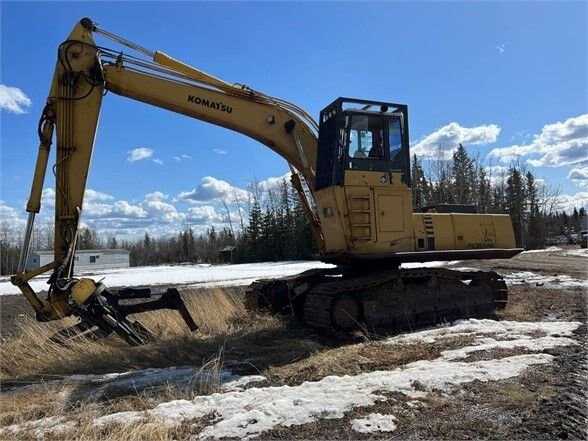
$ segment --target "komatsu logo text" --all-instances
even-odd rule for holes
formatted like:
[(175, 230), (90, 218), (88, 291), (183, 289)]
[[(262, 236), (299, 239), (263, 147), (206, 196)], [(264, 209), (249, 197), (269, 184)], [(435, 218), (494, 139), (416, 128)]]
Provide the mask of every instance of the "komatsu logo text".
[(197, 96), (192, 95), (188, 95), (187, 99), (189, 102), (220, 111), (228, 113), (232, 113), (232, 107), (224, 104), (221, 102), (216, 102), (206, 99), (201, 98)]

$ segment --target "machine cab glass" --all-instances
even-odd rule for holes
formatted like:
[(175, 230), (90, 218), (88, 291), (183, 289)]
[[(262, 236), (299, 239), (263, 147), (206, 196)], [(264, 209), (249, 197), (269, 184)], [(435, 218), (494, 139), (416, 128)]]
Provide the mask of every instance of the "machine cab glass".
[(386, 114), (375, 112), (350, 112), (344, 112), (346, 154), (345, 169), (372, 171), (404, 171), (403, 127), (402, 114)]
[(317, 189), (344, 184), (345, 170), (351, 170), (385, 172), (400, 172), (402, 182), (410, 186), (410, 162), (408, 124), (408, 111), (406, 105), (345, 98), (339, 98), (324, 109), (320, 114), (318, 149), (316, 169), (317, 173)]

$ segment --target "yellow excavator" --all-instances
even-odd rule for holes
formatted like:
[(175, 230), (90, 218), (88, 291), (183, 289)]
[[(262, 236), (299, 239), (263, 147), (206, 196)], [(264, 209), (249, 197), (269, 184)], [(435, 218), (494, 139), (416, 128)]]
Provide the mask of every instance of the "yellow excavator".
[[(509, 215), (476, 214), (467, 207), (441, 205), (413, 212), (410, 172), (408, 109), (403, 104), (339, 97), (320, 112), (318, 123), (300, 107), (242, 85), (228, 83), (158, 51), (153, 52), (98, 27), (86, 17), (77, 23), (68, 38), (59, 47), (51, 89), (38, 126), (40, 143), (30, 196), (27, 204), (28, 220), (17, 273), (11, 279), (35, 310), (38, 321), (48, 321), (74, 315), (80, 322), (53, 336), (59, 342), (74, 336), (85, 335), (97, 338), (116, 333), (134, 346), (152, 339), (150, 331), (128, 315), (164, 308), (179, 310), (191, 330), (197, 328), (175, 287), (162, 292), (129, 288), (113, 290), (89, 278), (75, 278), (74, 265), (79, 226), (83, 213), (83, 200), (103, 96), (109, 92), (242, 133), (260, 142), (287, 160), (292, 173), (292, 182), (302, 201), (322, 261), (336, 264), (332, 269), (314, 269), (295, 276), (254, 282), (246, 291), (247, 308), (293, 314), (312, 327), (349, 330), (361, 323), (369, 329), (412, 327), (460, 317), (486, 316), (507, 303), (507, 290), (503, 279), (494, 272), (473, 271), (464, 272), (438, 268), (401, 268), (400, 263), (448, 260), (510, 258), (522, 250), (517, 248)], [(56, 159), (53, 168), (56, 189), (54, 261), (28, 272), (26, 266), (35, 217), (40, 210), (41, 195), (54, 134), (56, 139)], [(41, 300), (28, 283), (31, 278), (52, 270), (46, 301)], [(138, 57), (97, 45), (94, 38), (97, 33), (138, 53)]]

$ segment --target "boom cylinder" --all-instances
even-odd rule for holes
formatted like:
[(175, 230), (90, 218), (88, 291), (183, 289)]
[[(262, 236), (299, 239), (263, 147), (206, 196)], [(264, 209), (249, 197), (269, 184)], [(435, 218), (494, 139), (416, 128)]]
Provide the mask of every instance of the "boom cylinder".
[(25, 271), (26, 263), (28, 258), (31, 239), (34, 223), (36, 212), (29, 212), (25, 234), (24, 241), (21, 250), (18, 266), (18, 273), (22, 273)]
[(40, 142), (36, 164), (29, 199), (27, 203), (26, 211), (29, 212), (24, 240), (19, 258), (18, 271), (20, 273), (24, 272), (29, 253), (32, 233), (33, 232), (35, 216), (40, 210), (42, 193), (54, 128), (53, 112), (48, 104), (43, 112), (43, 116), (41, 117), (42, 125), (40, 132)]
[(30, 196), (27, 205), (26, 211), (30, 213), (38, 213), (40, 210), (41, 199), (44, 182), (55, 123), (54, 122), (54, 113), (49, 104), (45, 108), (41, 118), (42, 124), (39, 135), (40, 142)]

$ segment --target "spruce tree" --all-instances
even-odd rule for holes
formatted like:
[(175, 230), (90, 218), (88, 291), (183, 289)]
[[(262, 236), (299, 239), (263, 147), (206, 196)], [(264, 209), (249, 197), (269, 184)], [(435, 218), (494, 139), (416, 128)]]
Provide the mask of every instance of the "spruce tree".
[(505, 194), (506, 198), (506, 205), (512, 220), (515, 236), (516, 244), (520, 247), (524, 246), (524, 230), (523, 228), (524, 214), (526, 206), (526, 197), (525, 184), (520, 170), (516, 166), (510, 167)]
[(473, 203), (473, 190), (476, 179), (474, 162), (468, 155), (464, 146), (460, 143), (458, 148), (453, 154), (453, 159), (451, 171), (453, 183), (452, 188), (454, 192), (453, 197), (455, 203), (462, 204), (469, 204)]

